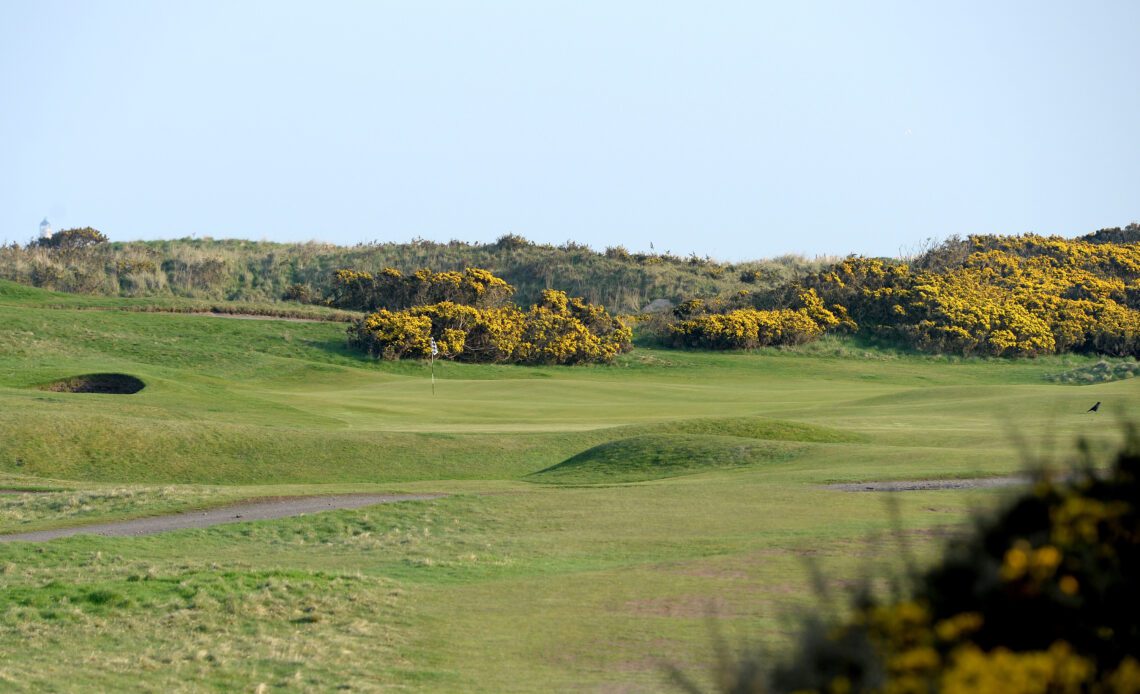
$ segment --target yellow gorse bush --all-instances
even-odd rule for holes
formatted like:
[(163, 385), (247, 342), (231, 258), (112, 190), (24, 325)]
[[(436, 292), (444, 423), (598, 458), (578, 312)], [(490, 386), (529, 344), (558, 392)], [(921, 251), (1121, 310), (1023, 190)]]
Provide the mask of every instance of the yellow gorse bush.
[[(840, 325), (842, 319), (828, 309), (815, 291), (810, 289), (799, 291), (795, 300), (796, 308), (761, 310), (748, 308), (697, 316), (675, 323), (670, 329), (671, 341), (677, 346), (713, 349), (746, 349), (774, 345), (793, 345), (813, 340), (830, 328)], [(704, 310), (704, 302), (694, 300), (680, 306), (680, 315), (694, 315)]]
[(1063, 694), (1140, 694), (1140, 593), (1140, 435), (1130, 429), (1127, 442), (1106, 474), (1079, 470), (1068, 482), (1042, 474), (1030, 492), (1013, 499), (995, 517), (979, 521), (973, 533), (950, 544), (941, 562), (923, 574), (912, 574), (910, 588), (882, 598), (867, 585), (855, 594), (851, 612), (841, 620), (808, 618), (792, 657), (758, 677), (759, 662), (747, 661), (721, 675), (723, 691), (769, 694), (788, 692), (874, 692), (888, 694)]
[(1018, 693), (1023, 694), (1079, 694), (1087, 690), (1095, 670), (1094, 664), (1088, 659), (1075, 654), (1069, 644), (1059, 640), (1043, 651), (1013, 652), (1002, 647), (986, 652), (971, 644), (961, 646), (950, 653), (947, 667), (940, 673), (938, 690), (944, 694)]
[(1026, 235), (1015, 237), (976, 236), (969, 239), (963, 261), (948, 267), (917, 271), (904, 264), (857, 257), (848, 258), (827, 271), (807, 277), (805, 285), (817, 290), (823, 301), (843, 307), (865, 333), (900, 340), (923, 351), (996, 356), (1030, 356), (1075, 350), (1120, 356), (1140, 354), (1140, 243), (1119, 244)]
[(333, 273), (331, 305), (341, 308), (355, 310), (402, 310), (418, 306), (447, 302), (483, 308), (492, 308), (504, 306), (514, 293), (514, 288), (504, 280), (483, 269), (467, 268), (461, 272), (454, 271), (434, 272), (428, 269), (420, 269), (408, 276), (389, 266), (376, 274), (341, 268)]
[[(511, 304), (486, 307), (449, 301), (414, 306), (400, 311), (378, 310), (349, 327), (349, 343), (375, 356), (387, 359), (430, 357), (430, 340), (435, 339), (440, 358), (482, 363), (569, 364), (607, 362), (631, 348), (632, 330), (602, 308), (556, 290), (545, 290), (542, 301), (525, 312)], [(484, 270), (469, 269), (463, 273), (432, 273), (426, 270), (416, 273), (420, 280), (438, 286), (471, 288), (476, 297), (489, 295), (508, 296), (512, 291), (509, 285)], [(355, 281), (355, 277), (346, 274), (346, 279)]]

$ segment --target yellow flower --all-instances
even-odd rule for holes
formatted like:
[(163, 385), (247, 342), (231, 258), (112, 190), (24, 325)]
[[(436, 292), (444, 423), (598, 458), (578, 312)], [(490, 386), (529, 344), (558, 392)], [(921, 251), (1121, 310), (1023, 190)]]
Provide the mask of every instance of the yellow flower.
[(934, 627), (936, 636), (942, 641), (948, 642), (957, 640), (960, 636), (971, 633), (981, 628), (984, 620), (981, 614), (976, 612), (969, 612), (956, 615), (948, 619), (938, 622)]
[(1050, 545), (1046, 545), (1033, 551), (1030, 560), (1033, 576), (1039, 580), (1044, 580), (1054, 573), (1062, 558), (1061, 552), (1055, 547)]
[(950, 656), (951, 666), (942, 672), (939, 690), (947, 694), (968, 694), (992, 692), (996, 694), (1039, 692), (1077, 693), (1086, 689), (1095, 675), (1095, 669), (1091, 661), (1075, 654), (1067, 643), (1058, 641), (1046, 651), (1012, 652), (1004, 648), (997, 648), (987, 653), (971, 644), (955, 649)]
[(1140, 694), (1140, 663), (1133, 656), (1127, 656), (1120, 664), (1118, 668), (1107, 677), (1108, 690), (1114, 694)]
[(1003, 561), (1000, 573), (1003, 580), (1008, 581), (1013, 581), (1021, 578), (1024, 574), (1029, 564), (1029, 558), (1028, 543), (1020, 539), (1015, 545), (1006, 552)]
[(920, 647), (904, 651), (891, 657), (888, 664), (889, 670), (894, 674), (909, 671), (926, 671), (936, 669), (940, 663), (940, 658), (937, 652), (931, 647)]
[(1070, 575), (1065, 575), (1059, 580), (1058, 584), (1061, 591), (1067, 595), (1076, 595), (1079, 590), (1079, 583), (1076, 578)]

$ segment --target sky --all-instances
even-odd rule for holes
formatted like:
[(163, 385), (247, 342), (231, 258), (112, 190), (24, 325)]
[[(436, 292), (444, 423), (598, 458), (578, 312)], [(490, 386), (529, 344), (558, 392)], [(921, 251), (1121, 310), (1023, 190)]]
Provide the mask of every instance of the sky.
[(1072, 236), (1140, 220), (1140, 2), (770, 2), (381, 0), (174, 2), (0, 0), (0, 241), (28, 242), (45, 216), (56, 229), (93, 226), (115, 240), (198, 237), (363, 243), (430, 239), (489, 243), (508, 232), (555, 246), (566, 241), (740, 261), (786, 254), (900, 256), (951, 235), (1031, 232)]

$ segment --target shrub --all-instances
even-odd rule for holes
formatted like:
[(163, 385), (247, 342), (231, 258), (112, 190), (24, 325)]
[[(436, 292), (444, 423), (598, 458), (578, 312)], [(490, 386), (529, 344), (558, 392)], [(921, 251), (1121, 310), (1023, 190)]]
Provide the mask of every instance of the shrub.
[(1031, 488), (990, 521), (979, 521), (975, 533), (949, 547), (941, 564), (913, 579), (908, 597), (882, 600), (866, 589), (857, 592), (852, 615), (838, 624), (815, 616), (806, 620), (793, 657), (767, 671), (751, 658), (721, 672), (724, 692), (1140, 692), (1140, 529), (1140, 439), (1132, 429), (1108, 474), (1096, 475), (1089, 464), (1068, 481), (1041, 474)]
[(431, 319), (424, 316), (414, 316), (404, 312), (393, 312), (381, 310), (351, 325), (348, 329), (348, 340), (350, 345), (363, 350), (374, 356), (392, 360), (406, 357), (425, 358), (430, 355)]
[(670, 338), (674, 346), (713, 349), (749, 349), (764, 346), (801, 344), (817, 338), (830, 328), (834, 328), (845, 322), (824, 306), (816, 292), (809, 290), (798, 290), (794, 308), (763, 310), (745, 308), (719, 313), (705, 313), (707, 306), (699, 300), (692, 300), (681, 305), (674, 310), (676, 316), (693, 316), (678, 322), (670, 327)]
[(282, 298), (288, 301), (294, 301), (302, 303), (313, 303), (313, 294), (311, 289), (307, 284), (295, 283), (287, 287)]
[(524, 313), (513, 305), (484, 308), (446, 301), (394, 312), (383, 309), (356, 322), (349, 329), (349, 344), (384, 359), (424, 358), (430, 355), (430, 340), (435, 339), (439, 351), (438, 358), (487, 363), (552, 364), (573, 364), (611, 361), (618, 354), (631, 349), (632, 330), (598, 306), (589, 304), (578, 298), (571, 298), (561, 291), (548, 290), (543, 293), (543, 301)]
[(897, 340), (924, 351), (993, 356), (1031, 356), (1068, 351), (1093, 352), (1116, 356), (1140, 354), (1140, 289), (1140, 245), (1103, 243), (1026, 235), (1018, 237), (972, 237), (967, 241), (955, 239), (919, 259), (914, 268), (877, 259), (849, 258), (827, 271), (810, 275), (803, 284), (816, 290), (827, 304), (843, 306), (866, 335)]
[(90, 227), (62, 229), (48, 237), (37, 239), (37, 245), (50, 249), (71, 250), (79, 249), (98, 244), (104, 244), (109, 240), (102, 232)]
[(464, 271), (433, 272), (427, 269), (421, 269), (410, 275), (405, 275), (393, 268), (388, 267), (375, 274), (348, 269), (339, 269), (333, 275), (331, 304), (342, 309), (373, 311), (380, 309), (396, 311), (429, 304), (447, 302), (480, 307), (496, 307), (505, 304), (514, 292), (513, 287), (487, 270), (467, 267)]

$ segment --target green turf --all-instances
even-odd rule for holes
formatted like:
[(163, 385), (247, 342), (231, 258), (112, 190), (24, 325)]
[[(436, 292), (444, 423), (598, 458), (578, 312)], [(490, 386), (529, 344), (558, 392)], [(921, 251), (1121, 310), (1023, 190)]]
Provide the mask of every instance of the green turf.
[(620, 439), (597, 445), (556, 465), (529, 475), (526, 479), (537, 482), (560, 484), (584, 484), (636, 482), (697, 473), (716, 469), (771, 464), (788, 461), (804, 450), (791, 445), (734, 436), (678, 434), (653, 434)]
[[(664, 663), (677, 663), (704, 677), (715, 656), (709, 614), (729, 640), (758, 640), (777, 650), (787, 641), (782, 615), (814, 601), (803, 562), (810, 557), (841, 587), (867, 567), (880, 568), (898, 557), (883, 496), (822, 490), (828, 482), (996, 475), (1020, 470), (1028, 453), (1058, 458), (1082, 435), (1096, 452), (1120, 440), (1119, 422), (1140, 405), (1134, 380), (1061, 386), (1046, 377), (1094, 365), (1094, 357), (1067, 356), (1010, 362), (909, 355), (833, 338), (794, 349), (732, 354), (636, 349), (612, 366), (535, 368), (437, 363), (434, 395), (427, 362), (376, 363), (346, 349), (343, 324), (235, 319), (150, 311), (146, 301), (56, 295), (0, 281), (0, 488), (47, 490), (39, 494), (0, 494), (0, 531), (10, 532), (205, 507), (245, 497), (358, 491), (446, 493), (443, 499), (137, 538), (72, 537), (38, 545), (0, 544), (0, 689), (16, 691), (334, 689), (442, 691), (661, 691)], [(922, 561), (934, 556), (937, 538), (1007, 492), (978, 490), (897, 494), (905, 531)], [(147, 384), (133, 395), (47, 392), (40, 384), (96, 373), (129, 373)], [(194, 303), (168, 298), (158, 308), (188, 312)], [(1098, 399), (1102, 412), (1084, 413)]]

